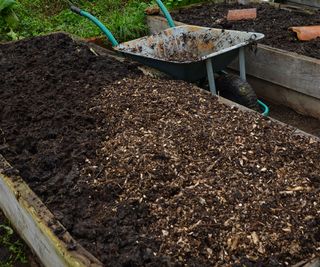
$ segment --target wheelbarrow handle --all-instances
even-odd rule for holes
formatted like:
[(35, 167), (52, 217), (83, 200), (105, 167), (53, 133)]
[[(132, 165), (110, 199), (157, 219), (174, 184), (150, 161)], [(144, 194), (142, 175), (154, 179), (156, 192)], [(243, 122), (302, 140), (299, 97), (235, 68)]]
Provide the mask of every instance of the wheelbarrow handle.
[(156, 0), (156, 2), (159, 7), (163, 13), (166, 18), (169, 25), (169, 27), (175, 27), (175, 24), (169, 12), (161, 0)]
[(70, 10), (77, 14), (81, 15), (81, 9), (77, 7), (72, 5), (71, 7), (70, 5)]
[(95, 17), (88, 12), (84, 11), (77, 7), (72, 5), (71, 7), (70, 5), (70, 10), (77, 14), (82, 16), (88, 19), (101, 29), (100, 30), (107, 36), (107, 37), (112, 44), (112, 46), (116, 46), (120, 44), (118, 42), (108, 28), (100, 21)]

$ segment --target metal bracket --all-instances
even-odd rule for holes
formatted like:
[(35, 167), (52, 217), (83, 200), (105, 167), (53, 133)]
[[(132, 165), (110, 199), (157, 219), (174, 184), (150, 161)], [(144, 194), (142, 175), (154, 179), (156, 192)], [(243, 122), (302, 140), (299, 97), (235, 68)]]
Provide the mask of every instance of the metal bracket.
[(239, 62), (240, 78), (244, 81), (246, 81), (246, 77), (245, 62), (245, 54), (244, 47), (241, 47), (239, 50)]

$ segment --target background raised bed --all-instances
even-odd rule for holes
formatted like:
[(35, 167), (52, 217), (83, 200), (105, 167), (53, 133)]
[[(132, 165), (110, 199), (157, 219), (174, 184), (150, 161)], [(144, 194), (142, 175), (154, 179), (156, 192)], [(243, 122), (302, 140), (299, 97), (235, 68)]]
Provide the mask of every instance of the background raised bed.
[[(320, 25), (320, 12), (314, 11), (314, 14), (284, 10), (270, 5), (271, 4), (250, 4), (246, 5), (234, 4), (226, 4), (204, 3), (200, 5), (195, 5), (189, 8), (185, 8), (172, 12), (172, 15), (175, 20), (188, 24), (211, 27), (212, 28), (221, 28), (230, 30), (251, 31), (265, 34), (265, 38), (258, 42), (273, 47), (315, 58), (320, 59), (320, 40), (318, 39), (306, 42), (302, 42), (297, 39), (294, 33), (288, 30), (289, 27), (296, 26)], [(257, 18), (253, 20), (227, 21), (226, 17), (228, 10), (237, 9), (243, 9), (246, 8), (257, 8)]]

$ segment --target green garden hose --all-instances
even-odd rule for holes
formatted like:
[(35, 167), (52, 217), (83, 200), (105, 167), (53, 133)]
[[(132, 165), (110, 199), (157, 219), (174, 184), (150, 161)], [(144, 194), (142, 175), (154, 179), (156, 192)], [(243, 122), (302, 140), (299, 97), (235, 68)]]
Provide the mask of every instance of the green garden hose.
[(115, 38), (111, 32), (95, 17), (89, 13), (80, 9), (80, 8), (73, 6), (70, 7), (71, 11), (72, 11), (82, 16), (87, 18), (100, 28), (101, 30), (107, 37), (112, 44), (112, 46), (116, 46), (120, 44), (118, 42)]
[(170, 28), (171, 27), (175, 27), (175, 24), (170, 14), (165, 6), (162, 2), (161, 0), (156, 0), (156, 2), (166, 18), (168, 22)]
[(264, 116), (268, 116), (269, 114), (269, 108), (266, 104), (259, 100), (258, 101), (259, 106), (263, 109), (263, 111), (262, 115)]

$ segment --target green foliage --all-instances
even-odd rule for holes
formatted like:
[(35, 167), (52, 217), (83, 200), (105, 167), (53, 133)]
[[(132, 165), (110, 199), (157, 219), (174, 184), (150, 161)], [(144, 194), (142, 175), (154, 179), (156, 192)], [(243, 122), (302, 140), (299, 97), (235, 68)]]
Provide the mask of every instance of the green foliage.
[(14, 240), (14, 232), (12, 228), (6, 224), (0, 224), (0, 246), (5, 248), (9, 251), (10, 255), (8, 259), (4, 262), (0, 262), (0, 266), (3, 267), (8, 267), (12, 266), (16, 263), (20, 262), (21, 263), (27, 263), (26, 254), (25, 256), (24, 249), (24, 245), (18, 240)]
[(203, 2), (205, 1), (203, 0), (165, 0), (164, 3), (168, 8), (172, 8), (184, 6), (196, 3)]
[[(71, 3), (90, 13), (98, 18), (115, 35), (116, 39), (120, 42), (131, 40), (142, 36), (148, 34), (145, 18), (144, 11), (147, 6), (151, 4), (152, 0), (57, 0), (0, 0), (0, 3), (10, 3), (10, 12), (14, 10), (14, 15), (19, 18), (20, 23), (16, 24), (11, 22), (12, 27), (9, 27), (7, 22), (4, 20), (0, 9), (0, 40), (9, 40), (40, 35), (56, 31), (64, 31), (86, 38), (104, 35), (94, 24), (87, 19), (71, 12), (69, 9)], [(199, 2), (204, 0), (164, 0), (164, 3), (168, 8), (172, 8)]]
[(1, 24), (4, 29), (5, 34), (6, 32), (6, 36), (10, 37), (11, 39), (15, 40), (18, 38), (15, 32), (14, 31), (17, 26), (19, 22), (19, 20), (13, 8), (14, 8), (15, 4), (16, 4), (15, 0), (0, 0), (0, 26)]
[[(70, 0), (20, 0), (16, 5), (15, 10), (20, 20), (20, 23), (15, 31), (19, 33), (19, 37), (30, 37), (57, 31), (63, 31), (83, 37), (87, 37), (102, 36), (103, 34), (94, 24), (87, 19), (69, 11)], [(98, 0), (94, 1), (82, 0), (71, 0), (72, 4), (76, 5), (82, 9), (89, 12), (100, 20), (105, 24), (120, 42), (134, 39), (147, 34), (147, 27), (145, 21), (144, 9), (148, 6), (147, 1), (131, 0)], [(0, 42), (3, 38), (3, 33), (5, 32), (4, 25), (0, 22)]]
[[(139, 37), (142, 35), (147, 34), (147, 29), (144, 18), (144, 11), (147, 6), (147, 4), (136, 1), (132, 1), (128, 3), (123, 7), (122, 1), (113, 1), (109, 3), (106, 1), (97, 1), (94, 5), (86, 3), (81, 6), (82, 9), (88, 11), (99, 19), (115, 36), (120, 41), (125, 41)], [(89, 37), (102, 35), (101, 31), (91, 22), (87, 19), (79, 16), (66, 9), (61, 12), (52, 18), (51, 20), (56, 29), (69, 32), (84, 37)]]

